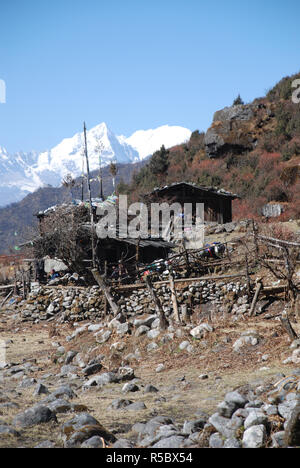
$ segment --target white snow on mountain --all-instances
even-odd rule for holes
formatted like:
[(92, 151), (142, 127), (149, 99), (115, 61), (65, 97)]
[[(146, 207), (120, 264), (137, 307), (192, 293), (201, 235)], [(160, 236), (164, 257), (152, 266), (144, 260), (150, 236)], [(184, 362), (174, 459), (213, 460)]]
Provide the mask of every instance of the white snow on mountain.
[(25, 153), (19, 152), (13, 155), (10, 155), (5, 148), (0, 147), (0, 206), (2, 206), (19, 201), (27, 195), (28, 193), (33, 192), (43, 184), (38, 176), (34, 173), (33, 168), (37, 158), (37, 153)]
[[(40, 154), (33, 152), (27, 153), (19, 152), (12, 155), (8, 153), (6, 149), (0, 146), (0, 207), (11, 203), (19, 201), (25, 197), (28, 193), (33, 192), (44, 185), (60, 186), (64, 177), (68, 174), (77, 177), (81, 175), (82, 171), (86, 172), (86, 167), (83, 155), (84, 138), (82, 131), (70, 138), (66, 138), (53, 148)], [(152, 154), (163, 145), (168, 148), (189, 140), (192, 131), (182, 127), (166, 125), (153, 130), (141, 130), (136, 132), (128, 138), (124, 136), (116, 136), (104, 122), (87, 131), (87, 142), (90, 171), (99, 169), (99, 151), (101, 155), (101, 163), (104, 167), (112, 161), (119, 163), (131, 163), (139, 161)]]
[(185, 128), (177, 126), (170, 126), (166, 125), (158, 128), (154, 130), (153, 129), (147, 130), (141, 130), (137, 131), (130, 137), (124, 140), (128, 144), (138, 151), (141, 159), (153, 154), (156, 151), (160, 149), (163, 144), (166, 149), (189, 140), (191, 135), (191, 131)]
[[(77, 177), (82, 174), (83, 162), (85, 172), (85, 160), (83, 156), (84, 137), (82, 132), (75, 135), (71, 138), (66, 138), (54, 148), (49, 151), (41, 153), (38, 157), (35, 173), (39, 176), (42, 182), (56, 186), (60, 184), (64, 176), (68, 173), (75, 177)], [(131, 147), (125, 142), (121, 144), (118, 139), (105, 123), (101, 123), (87, 132), (87, 142), (89, 161), (89, 166), (91, 171), (95, 170), (99, 168), (99, 156), (101, 151), (101, 160), (103, 167), (112, 161), (116, 161), (120, 163), (128, 163), (140, 160), (138, 152)]]

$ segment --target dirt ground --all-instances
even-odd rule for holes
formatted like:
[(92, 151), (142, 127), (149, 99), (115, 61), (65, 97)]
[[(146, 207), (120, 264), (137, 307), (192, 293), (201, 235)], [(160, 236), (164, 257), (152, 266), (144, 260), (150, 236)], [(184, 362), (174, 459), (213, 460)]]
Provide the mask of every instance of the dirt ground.
[[(36, 324), (22, 323), (6, 318), (0, 319), (0, 339), (7, 342), (7, 361), (19, 364), (36, 361), (37, 371), (31, 376), (38, 380), (47, 374), (52, 374), (44, 383), (52, 391), (64, 382), (57, 377), (62, 364), (55, 362), (53, 342), (58, 342), (65, 347), (66, 351), (72, 349), (84, 354), (89, 352), (89, 356), (103, 354), (104, 371), (116, 369), (121, 363), (128, 364), (134, 369), (141, 391), (124, 395), (121, 391), (123, 384), (113, 384), (100, 388), (94, 387), (83, 392), (79, 381), (69, 381), (78, 395), (74, 401), (82, 405), (105, 427), (120, 437), (135, 440), (136, 435), (131, 430), (133, 423), (146, 421), (157, 414), (172, 417), (177, 424), (183, 424), (185, 420), (197, 419), (195, 414), (199, 409), (211, 415), (227, 392), (241, 386), (279, 380), (283, 374), (288, 376), (296, 366), (281, 363), (284, 359), (291, 355), (290, 340), (279, 321), (255, 317), (234, 322), (220, 319), (213, 324), (214, 330), (201, 340), (195, 340), (183, 328), (183, 335), (163, 345), (158, 338), (159, 349), (150, 353), (146, 353), (146, 347), (149, 342), (145, 337), (130, 336), (124, 339), (126, 346), (121, 355), (111, 354), (111, 344), (121, 339), (113, 334), (108, 343), (98, 346), (92, 333), (86, 332), (69, 343), (64, 339), (75, 330), (71, 325), (61, 325), (55, 329), (51, 324)], [(0, 447), (32, 447), (44, 440), (51, 440), (60, 446), (59, 429), (62, 423), (71, 418), (72, 414), (58, 415), (58, 424), (43, 425), (22, 431), (21, 438), (7, 436), (0, 438)], [(10, 402), (18, 404), (18, 408), (0, 408), (0, 419), (10, 424), (14, 415), (37, 403), (37, 397), (32, 396), (33, 389), (20, 389), (17, 382), (12, 381), (8, 384), (0, 381), (0, 401), (1, 393), (9, 397)], [(232, 345), (242, 332), (253, 328), (262, 336), (258, 345), (244, 348), (240, 354), (232, 351)], [(124, 398), (145, 403), (146, 409), (138, 412), (125, 410), (108, 410), (108, 406), (116, 398)], [(123, 357), (137, 348), (141, 351), (141, 360), (125, 363)], [(179, 350), (179, 344), (186, 339), (194, 346), (194, 354)], [(148, 382), (157, 387), (159, 393), (144, 393), (143, 388)], [(166, 369), (160, 373), (155, 372), (157, 365), (163, 363)], [(296, 332), (300, 334), (300, 324), (292, 323)], [(198, 377), (203, 374), (208, 376), (204, 379)]]

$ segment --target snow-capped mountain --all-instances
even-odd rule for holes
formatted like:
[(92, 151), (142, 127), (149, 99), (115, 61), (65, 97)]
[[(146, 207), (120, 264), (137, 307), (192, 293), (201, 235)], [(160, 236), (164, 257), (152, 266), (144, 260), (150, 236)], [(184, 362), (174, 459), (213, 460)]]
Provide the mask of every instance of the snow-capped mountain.
[[(0, 147), (0, 206), (4, 206), (13, 202), (19, 201), (29, 193), (45, 185), (60, 186), (64, 177), (68, 174), (77, 177), (87, 170), (83, 156), (83, 131), (63, 140), (52, 149), (39, 154), (35, 152), (26, 153), (20, 152), (13, 155), (9, 154), (5, 148)], [(107, 165), (112, 161), (119, 163), (131, 163), (139, 161), (152, 154), (163, 145), (167, 148), (182, 143), (190, 139), (191, 131), (182, 127), (166, 125), (153, 130), (141, 130), (136, 132), (128, 138), (124, 136), (117, 136), (109, 129), (105, 123), (102, 123), (87, 131), (87, 142), (90, 171), (99, 169), (99, 153), (101, 153), (101, 162), (103, 166)]]
[(25, 153), (19, 152), (13, 155), (8, 154), (5, 148), (0, 147), (0, 206), (4, 206), (19, 201), (29, 193), (34, 192), (39, 186), (43, 185), (39, 177), (34, 173), (33, 168), (35, 166), (38, 154), (34, 153)]
[[(72, 175), (73, 177), (77, 177), (82, 174), (84, 158), (83, 153), (84, 138), (83, 133), (78, 133), (71, 138), (66, 138), (51, 150), (39, 154), (37, 161), (37, 165), (34, 171), (38, 175), (42, 182), (56, 186), (60, 185), (63, 178), (67, 173)], [(104, 167), (112, 161), (116, 161), (119, 163), (128, 163), (140, 160), (139, 153), (131, 147), (125, 142), (121, 142), (107, 126), (104, 122), (87, 131), (87, 144), (89, 160), (89, 166), (91, 171), (95, 170), (99, 168), (99, 155), (101, 151), (101, 160)]]
[(166, 149), (189, 140), (191, 135), (191, 131), (185, 128), (177, 126), (170, 126), (166, 125), (158, 128), (154, 130), (153, 129), (147, 130), (141, 130), (137, 131), (130, 137), (123, 140), (137, 151), (142, 159), (152, 154), (164, 145)]

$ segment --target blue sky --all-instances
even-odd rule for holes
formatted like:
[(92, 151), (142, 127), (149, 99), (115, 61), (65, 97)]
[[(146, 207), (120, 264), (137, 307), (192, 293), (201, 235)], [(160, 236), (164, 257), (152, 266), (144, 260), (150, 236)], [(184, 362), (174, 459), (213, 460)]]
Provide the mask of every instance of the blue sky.
[(299, 51), (300, 35), (299, 21), (300, 3), (296, 0), (275, 1), (267, 0), (222, 1), (182, 0), (46, 0), (0, 0), (0, 78), (6, 82), (6, 104), (0, 104), (0, 145), (11, 151), (40, 151), (53, 147), (63, 139), (81, 131), (84, 119), (89, 129), (104, 120), (115, 133), (128, 136), (137, 130), (157, 127), (166, 124), (183, 126), (192, 129), (207, 130), (215, 111), (230, 104), (239, 92), (246, 103), (262, 95), (284, 76), (300, 71)]

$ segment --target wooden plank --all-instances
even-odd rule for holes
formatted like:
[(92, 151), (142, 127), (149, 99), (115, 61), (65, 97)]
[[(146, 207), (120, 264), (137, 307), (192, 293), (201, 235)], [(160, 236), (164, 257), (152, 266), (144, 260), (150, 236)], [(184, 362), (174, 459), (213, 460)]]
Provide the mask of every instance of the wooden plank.
[(15, 285), (13, 284), (9, 285), (6, 285), (0, 286), (0, 290), (4, 290), (12, 288), (14, 288)]

